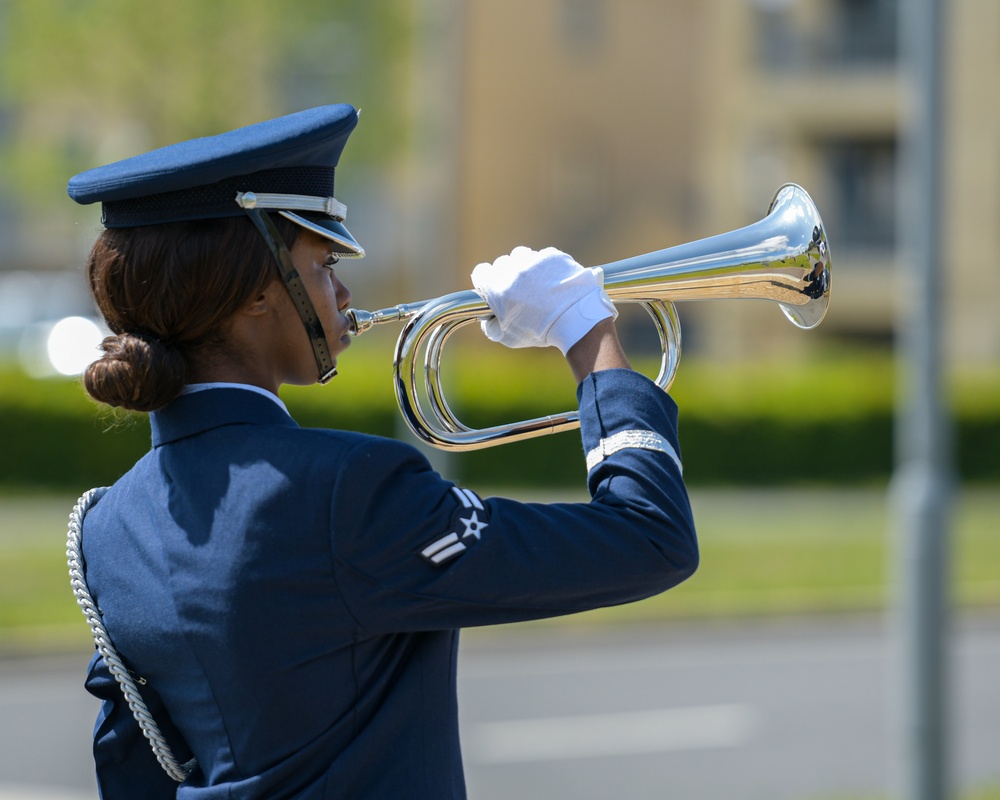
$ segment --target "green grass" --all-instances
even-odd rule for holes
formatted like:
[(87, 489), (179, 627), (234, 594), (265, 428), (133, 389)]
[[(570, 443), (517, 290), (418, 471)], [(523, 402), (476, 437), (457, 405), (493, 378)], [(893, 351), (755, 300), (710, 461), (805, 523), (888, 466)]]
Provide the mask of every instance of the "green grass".
[[(638, 603), (590, 612), (566, 619), (565, 624), (612, 623), (769, 615), (877, 612), (893, 602), (896, 555), (890, 513), (884, 492), (873, 489), (841, 489), (709, 490), (691, 490), (699, 538), (702, 564), (694, 577), (674, 590)], [(956, 499), (949, 535), (951, 597), (956, 608), (1000, 608), (1000, 489), (966, 489)]]
[[(1000, 785), (991, 785), (963, 791), (953, 795), (956, 800), (1000, 800)], [(808, 800), (887, 800), (889, 798), (868, 796), (863, 797), (839, 795), (835, 796), (810, 797)]]
[(0, 627), (0, 650), (57, 650), (89, 644), (89, 631), (69, 587), (65, 550), (68, 516), (76, 497), (42, 494), (16, 496), (0, 495)]
[[(693, 499), (702, 552), (702, 568), (688, 584), (656, 600), (665, 607), (677, 602), (679, 614), (686, 605), (693, 614), (788, 613), (869, 610), (881, 608), (891, 596), (896, 554), (892, 518), (883, 493), (870, 490), (783, 490), (733, 493), (694, 492)], [(1000, 491), (964, 491), (957, 503), (950, 533), (953, 601), (961, 607), (991, 605), (1000, 607)]]
[[(758, 615), (878, 612), (892, 601), (892, 580), (895, 561), (889, 513), (884, 493), (876, 489), (752, 490), (702, 490), (691, 492), (703, 558), (698, 573), (679, 588), (639, 603), (587, 613), (563, 620), (559, 624), (595, 624)], [(42, 648), (73, 646), (87, 642), (88, 630), (68, 586), (64, 546), (67, 517), (76, 497), (44, 495), (0, 497), (0, 646)], [(957, 497), (950, 532), (950, 567), (952, 598), (958, 608), (1000, 607), (1000, 488), (967, 489)]]

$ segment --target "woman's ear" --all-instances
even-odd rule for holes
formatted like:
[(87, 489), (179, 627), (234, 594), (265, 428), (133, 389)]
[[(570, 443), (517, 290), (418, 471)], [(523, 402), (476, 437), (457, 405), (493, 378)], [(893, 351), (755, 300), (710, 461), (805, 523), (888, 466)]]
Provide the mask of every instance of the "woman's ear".
[(274, 280), (261, 292), (254, 298), (249, 301), (241, 310), (248, 315), (258, 317), (267, 314), (270, 310), (274, 308), (277, 301), (276, 292), (285, 292), (283, 284), (279, 280)]

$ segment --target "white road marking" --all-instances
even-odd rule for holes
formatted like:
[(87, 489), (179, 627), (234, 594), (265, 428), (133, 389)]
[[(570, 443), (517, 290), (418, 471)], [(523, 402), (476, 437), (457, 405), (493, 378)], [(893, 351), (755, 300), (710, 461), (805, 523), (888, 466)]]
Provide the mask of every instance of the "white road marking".
[(496, 764), (625, 755), (739, 746), (750, 740), (755, 725), (753, 708), (745, 704), (724, 704), (698, 707), (658, 709), (628, 712), (477, 723), (466, 732), (464, 749), (473, 762), (481, 764)]

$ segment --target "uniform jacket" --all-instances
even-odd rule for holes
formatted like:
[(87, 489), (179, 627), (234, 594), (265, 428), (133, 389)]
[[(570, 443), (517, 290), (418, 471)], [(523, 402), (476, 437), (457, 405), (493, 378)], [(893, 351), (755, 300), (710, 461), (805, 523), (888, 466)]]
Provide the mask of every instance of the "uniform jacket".
[(465, 797), (456, 705), (456, 659), (459, 628), (562, 615), (643, 598), (670, 588), (692, 574), (697, 562), (696, 536), (681, 474), (674, 402), (646, 378), (628, 370), (611, 370), (589, 376), (578, 389), (591, 503), (530, 505), (498, 497), (483, 498), (440, 477), (417, 449), (393, 440), (337, 430), (302, 429), (274, 400), (248, 390), (221, 388), (184, 395), (151, 417), (153, 448), (87, 513), (82, 530), (87, 580), (116, 647), (132, 672), (146, 680), (142, 693), (181, 761), (193, 752), (199, 767), (180, 785), (161, 770), (101, 658), (94, 656), (87, 680), (88, 689), (103, 700), (93, 743), (99, 783), (104, 799), (379, 798), (442, 800)]

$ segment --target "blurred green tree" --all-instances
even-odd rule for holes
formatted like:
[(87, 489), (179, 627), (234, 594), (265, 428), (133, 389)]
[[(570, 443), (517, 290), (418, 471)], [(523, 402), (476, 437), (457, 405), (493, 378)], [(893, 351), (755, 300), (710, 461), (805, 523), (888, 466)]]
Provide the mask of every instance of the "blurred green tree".
[(208, 135), (307, 107), (334, 102), (350, 102), (364, 109), (364, 135), (351, 143), (350, 160), (356, 165), (385, 163), (401, 151), (407, 130), (406, 69), (410, 48), (410, 4), (405, 0), (299, 0), (284, 2), (257, 0), (173, 0), (169, 3), (148, 3), (137, 0), (13, 0), (0, 7), (0, 170), (9, 197), (16, 191), (17, 205), (28, 212), (55, 205), (65, 209), (65, 181), (75, 172), (186, 138)]

